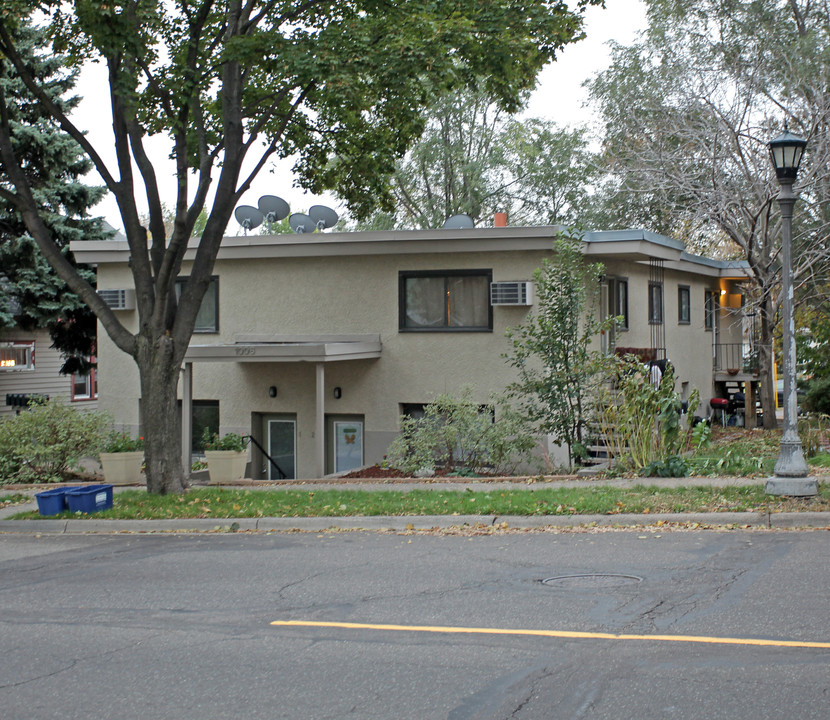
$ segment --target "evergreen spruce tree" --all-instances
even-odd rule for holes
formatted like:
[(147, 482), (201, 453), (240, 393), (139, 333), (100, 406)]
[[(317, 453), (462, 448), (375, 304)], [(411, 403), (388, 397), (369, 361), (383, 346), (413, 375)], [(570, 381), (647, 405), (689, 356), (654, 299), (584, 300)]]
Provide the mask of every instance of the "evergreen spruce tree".
[[(96, 318), (79, 297), (69, 289), (45, 260), (27, 231), (20, 213), (10, 200), (7, 191), (9, 181), (4, 168), (0, 163), (0, 328), (48, 329), (54, 345), (64, 356), (63, 373), (87, 373), (90, 367), (89, 358), (95, 352)], [(105, 190), (83, 184), (80, 180), (92, 167), (76, 144), (30, 95), (22, 81), (4, 58), (0, 58), (0, 83), (10, 101), (10, 121), (13, 143), (50, 229), (66, 256), (71, 258), (68, 248), (71, 241), (106, 239), (102, 219), (89, 217), (89, 208), (98, 202)], [(41, 32), (22, 22), (16, 30), (17, 42), (33, 75), (47, 87), (52, 100), (69, 113), (79, 99), (65, 97), (75, 84), (77, 72), (67, 72), (65, 60), (52, 54), (48, 38)], [(79, 271), (94, 285), (94, 271), (81, 267)]]

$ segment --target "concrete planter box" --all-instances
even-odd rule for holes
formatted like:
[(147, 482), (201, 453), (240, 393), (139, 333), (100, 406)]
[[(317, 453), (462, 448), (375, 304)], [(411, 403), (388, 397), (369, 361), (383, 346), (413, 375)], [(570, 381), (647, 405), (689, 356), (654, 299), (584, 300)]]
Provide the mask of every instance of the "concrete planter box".
[(144, 483), (145, 479), (141, 472), (144, 459), (144, 450), (138, 451), (111, 453), (101, 453), (100, 459), (106, 482), (112, 484), (127, 484)]
[(210, 484), (219, 484), (244, 479), (247, 465), (247, 451), (224, 451), (215, 450), (211, 451), (204, 451), (210, 477)]

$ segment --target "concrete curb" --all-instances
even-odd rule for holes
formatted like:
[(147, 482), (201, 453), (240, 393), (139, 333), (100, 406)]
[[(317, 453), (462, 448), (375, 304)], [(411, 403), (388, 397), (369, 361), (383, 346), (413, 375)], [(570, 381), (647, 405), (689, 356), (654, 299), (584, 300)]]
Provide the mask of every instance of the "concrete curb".
[(690, 526), (783, 529), (806, 528), (830, 528), (830, 513), (812, 512), (764, 513), (725, 513), (689, 513), (547, 516), (503, 516), (481, 515), (449, 516), (399, 516), (312, 518), (233, 518), (154, 520), (83, 520), (77, 519), (0, 521), (0, 534), (82, 534), (222, 532), (235, 531), (282, 532), (322, 532), (336, 530), (390, 531), (395, 532), (472, 527), (515, 529), (593, 527), (645, 527), (665, 524)]

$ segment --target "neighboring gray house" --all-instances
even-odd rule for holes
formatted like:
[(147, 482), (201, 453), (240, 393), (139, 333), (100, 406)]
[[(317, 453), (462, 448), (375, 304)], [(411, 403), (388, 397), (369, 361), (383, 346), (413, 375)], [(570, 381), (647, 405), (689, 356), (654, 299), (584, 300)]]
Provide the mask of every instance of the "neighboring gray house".
[(53, 399), (60, 398), (78, 408), (97, 409), (97, 379), (95, 369), (87, 376), (63, 375), (59, 372), (63, 362), (60, 353), (51, 347), (52, 341), (46, 328), (27, 332), (17, 328), (0, 329), (0, 418), (17, 412), (25, 407), (30, 396), (44, 396)]
[[(558, 227), (498, 227), (477, 229), (229, 237), (224, 240), (188, 355), (181, 385), (185, 458), (190, 452), (191, 418), (214, 414), (222, 431), (249, 433), (277, 461), (281, 472), (290, 477), (311, 478), (381, 461), (399, 429), (399, 415), (416, 410), (439, 394), (472, 385), (480, 403), (515, 379), (502, 355), (508, 348), (504, 330), (519, 323), (533, 306), (532, 272), (551, 254)], [(606, 266), (602, 293), (603, 313), (624, 316), (624, 327), (600, 340), (607, 351), (624, 346), (647, 358), (670, 358), (676, 368), (677, 388), (685, 397), (697, 387), (706, 413), (710, 397), (724, 394), (725, 382), (750, 384), (757, 376), (744, 372), (743, 358), (749, 349), (742, 309), (741, 282), (747, 280), (745, 265), (690, 256), (676, 240), (642, 231), (594, 232), (584, 235), (585, 256)], [(101, 330), (99, 337), (100, 406), (113, 414), (117, 422), (137, 433), (142, 423), (137, 371), (131, 358), (118, 351)], [(137, 323), (125, 242), (81, 242), (72, 247), (78, 262), (98, 265), (98, 286), (130, 328)], [(268, 477), (278, 472), (255, 447), (249, 472), (254, 477)], [(195, 252), (192, 248), (185, 257), (184, 274)]]

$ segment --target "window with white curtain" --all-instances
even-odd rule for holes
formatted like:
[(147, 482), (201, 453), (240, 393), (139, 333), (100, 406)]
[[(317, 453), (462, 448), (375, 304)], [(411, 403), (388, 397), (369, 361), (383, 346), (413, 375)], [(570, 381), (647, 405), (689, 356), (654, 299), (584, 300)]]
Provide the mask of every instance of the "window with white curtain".
[(492, 311), (489, 299), (489, 288), (492, 277), (492, 270), (460, 270), (456, 271), (406, 271), (399, 274), (399, 326), (401, 331), (492, 331)]

